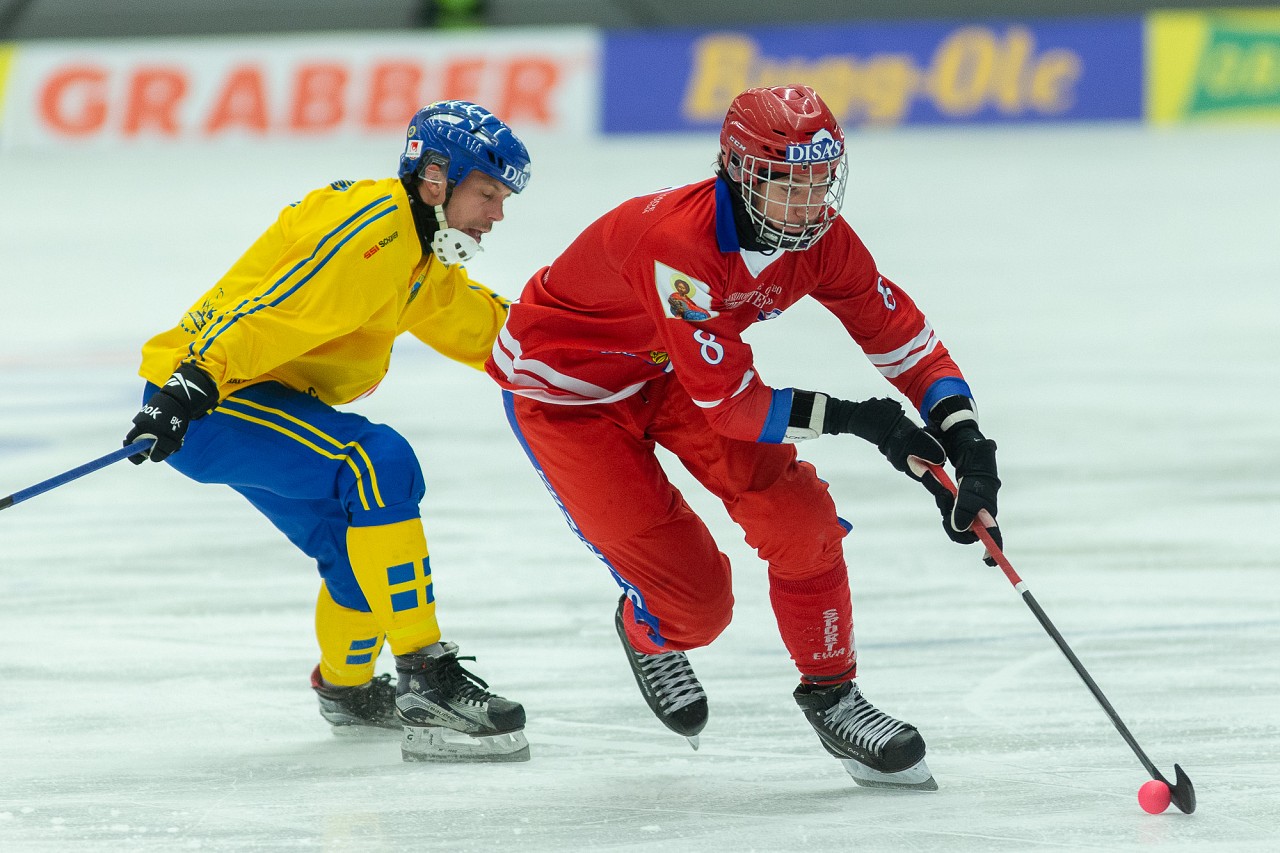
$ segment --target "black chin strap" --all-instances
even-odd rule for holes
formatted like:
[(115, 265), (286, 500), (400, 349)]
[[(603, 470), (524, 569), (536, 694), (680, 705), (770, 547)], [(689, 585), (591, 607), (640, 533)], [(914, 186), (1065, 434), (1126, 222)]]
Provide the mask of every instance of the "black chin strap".
[(407, 193), (416, 231), (419, 237), (424, 256), (432, 254), (432, 241), (439, 227), (437, 221), (434, 207), (423, 202), (418, 192), (418, 178), (401, 178), (402, 183)]

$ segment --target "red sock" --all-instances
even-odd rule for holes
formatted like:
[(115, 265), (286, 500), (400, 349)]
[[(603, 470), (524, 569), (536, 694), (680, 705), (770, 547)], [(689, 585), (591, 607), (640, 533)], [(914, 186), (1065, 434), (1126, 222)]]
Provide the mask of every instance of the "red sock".
[(804, 681), (811, 683), (837, 683), (853, 679), (856, 672), (851, 599), (846, 566), (842, 563), (819, 576), (801, 580), (782, 579), (770, 570), (770, 597), (783, 641)]

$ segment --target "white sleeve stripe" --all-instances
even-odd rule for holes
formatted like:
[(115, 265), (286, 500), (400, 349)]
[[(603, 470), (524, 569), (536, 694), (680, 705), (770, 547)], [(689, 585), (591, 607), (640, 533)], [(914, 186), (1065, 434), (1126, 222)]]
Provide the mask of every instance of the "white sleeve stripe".
[(714, 408), (722, 403), (726, 400), (737, 396), (747, 389), (755, 376), (754, 370), (748, 370), (744, 374), (742, 379), (737, 389), (727, 398), (723, 398), (713, 401), (703, 401), (691, 398), (695, 405), (701, 408), (707, 409)]
[(879, 372), (887, 378), (893, 378), (899, 376), (914, 367), (938, 346), (940, 342), (937, 338), (932, 338), (923, 349), (896, 365), (878, 367)]
[(631, 396), (641, 389), (646, 384), (642, 382), (631, 385), (608, 397), (596, 399), (577, 396), (568, 396), (566, 392), (557, 393), (532, 387), (511, 389), (513, 394), (551, 404), (572, 406), (606, 404), (613, 403)]
[(917, 350), (926, 345), (930, 339), (934, 338), (934, 331), (927, 321), (919, 333), (910, 341), (890, 352), (881, 354), (867, 353), (868, 359), (878, 368), (882, 366), (888, 366), (901, 361)]
[(520, 344), (504, 326), (500, 331), (492, 352), (495, 363), (509, 382), (532, 390), (513, 390), (513, 392), (545, 401), (572, 404), (604, 403), (617, 401), (633, 394), (643, 386), (643, 382), (634, 384), (616, 392), (588, 382), (560, 373), (545, 363), (534, 359), (522, 358)]
[(888, 354), (869, 354), (868, 357), (880, 373), (887, 378), (894, 378), (910, 370), (937, 347), (940, 341), (935, 335), (931, 327), (926, 324), (925, 329), (908, 344)]

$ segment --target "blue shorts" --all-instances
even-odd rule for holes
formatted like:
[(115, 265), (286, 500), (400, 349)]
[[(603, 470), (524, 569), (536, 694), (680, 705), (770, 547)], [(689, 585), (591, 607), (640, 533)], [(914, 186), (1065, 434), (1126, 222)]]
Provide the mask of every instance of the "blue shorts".
[[(227, 484), (243, 495), (301, 550), (313, 557), (334, 601), (345, 607), (366, 612), (370, 609), (355, 579), (347, 554), (345, 533), (350, 526), (378, 526), (418, 518), (425, 487), (421, 468), (409, 443), (394, 430), (353, 413), (342, 412), (306, 394), (269, 381), (229, 394), (212, 413), (190, 423), (182, 449), (165, 460), (174, 468), (197, 482)], [(148, 383), (144, 400), (159, 389)]]

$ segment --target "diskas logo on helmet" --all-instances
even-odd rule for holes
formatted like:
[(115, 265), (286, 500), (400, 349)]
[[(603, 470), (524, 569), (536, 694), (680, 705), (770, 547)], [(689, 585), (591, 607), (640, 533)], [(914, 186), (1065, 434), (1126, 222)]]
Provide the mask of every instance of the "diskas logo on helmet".
[(833, 160), (841, 156), (843, 145), (840, 140), (836, 140), (828, 130), (824, 128), (815, 133), (812, 140), (808, 143), (790, 143), (786, 149), (786, 162), (802, 162), (825, 161)]
[(518, 191), (525, 189), (530, 178), (531, 173), (529, 168), (519, 169), (510, 164), (504, 164), (502, 172), (501, 180), (513, 187)]

